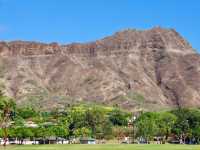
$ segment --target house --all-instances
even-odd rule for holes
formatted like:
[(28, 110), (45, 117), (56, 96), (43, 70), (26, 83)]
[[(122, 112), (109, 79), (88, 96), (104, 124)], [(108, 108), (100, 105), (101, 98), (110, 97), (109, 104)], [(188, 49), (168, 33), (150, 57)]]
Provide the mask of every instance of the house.
[(58, 137), (57, 140), (57, 144), (69, 144), (69, 140), (67, 140), (64, 138), (62, 138)]
[(57, 140), (56, 137), (52, 136), (44, 139), (40, 138), (42, 139), (37, 139), (38, 143), (41, 144), (57, 144)]
[(83, 138), (85, 137), (78, 139), (80, 140), (80, 144), (96, 144), (96, 140), (92, 138), (85, 138), (87, 137)]

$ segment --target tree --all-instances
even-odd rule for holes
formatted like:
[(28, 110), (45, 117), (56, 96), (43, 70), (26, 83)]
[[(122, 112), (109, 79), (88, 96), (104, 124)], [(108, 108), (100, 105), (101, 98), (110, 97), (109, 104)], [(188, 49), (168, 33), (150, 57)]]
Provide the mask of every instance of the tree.
[(14, 113), (15, 107), (16, 106), (14, 101), (12, 101), (14, 100), (10, 98), (3, 95), (3, 94), (0, 90), (0, 120), (1, 118), (0, 123), (0, 125), (3, 130), (4, 140), (4, 144), (2, 145), (6, 146), (8, 136), (8, 132), (7, 129), (9, 126), (10, 120), (11, 120)]
[(74, 135), (77, 137), (89, 137), (93, 134), (92, 133), (91, 129), (84, 127), (80, 128), (79, 128), (75, 130), (74, 131)]
[(128, 122), (128, 119), (130, 116), (131, 115), (125, 112), (123, 112), (119, 109), (116, 108), (112, 110), (109, 115), (109, 120), (111, 121), (113, 125), (122, 126), (127, 126)]
[[(196, 127), (192, 129), (192, 134), (194, 138), (193, 143), (194, 144), (199, 144), (200, 142), (200, 126)], [(194, 140), (195, 140), (195, 141), (194, 142)]]
[(109, 139), (113, 138), (112, 131), (112, 124), (106, 116), (99, 125), (98, 123), (98, 125), (94, 128), (96, 128), (96, 132), (95, 135), (97, 139)]
[(143, 114), (136, 120), (135, 124), (137, 129), (137, 136), (139, 137), (143, 137), (148, 143), (156, 134), (157, 136), (158, 131), (158, 127), (157, 122), (158, 115), (156, 113), (150, 112), (148, 112)]
[(178, 109), (171, 112), (176, 115), (178, 119), (177, 120), (175, 124), (173, 129), (173, 133), (175, 133), (178, 137), (181, 140), (179, 141), (185, 143), (185, 142), (187, 135), (190, 131), (190, 126), (188, 118), (189, 118), (189, 110), (187, 109)]
[(16, 133), (15, 128), (10, 127), (8, 130), (8, 137), (11, 138), (16, 138)]
[(23, 118), (24, 119), (32, 118), (38, 116), (38, 113), (31, 107), (25, 107), (21, 108), (18, 108), (17, 111), (17, 115)]
[(199, 135), (200, 117), (200, 110), (196, 109), (176, 109), (178, 110), (173, 110), (172, 113), (177, 116), (178, 119), (177, 120), (175, 124), (173, 129), (173, 133), (177, 135), (179, 139), (185, 143), (187, 138), (187, 142), (191, 142), (193, 138), (197, 144), (199, 140)]
[(49, 133), (49, 130), (46, 130), (46, 128), (42, 126), (37, 127), (39, 128), (35, 128), (34, 133), (34, 137), (37, 138), (42, 138), (43, 140), (43, 142), (45, 142), (45, 138), (49, 135), (48, 131)]
[(86, 110), (86, 118), (85, 122), (86, 120), (86, 125), (90, 128), (91, 128), (93, 135), (96, 135), (97, 131), (97, 128), (100, 128), (108, 118), (106, 118), (106, 114), (104, 113), (103, 109), (99, 108), (101, 107), (93, 106), (95, 107), (91, 107)]
[(3, 131), (0, 127), (0, 138), (4, 137), (3, 136)]
[(118, 140), (118, 141), (124, 138), (125, 137), (130, 137), (132, 135), (132, 131), (133, 129), (129, 127), (123, 126), (115, 126), (114, 128), (113, 126), (112, 132), (113, 136), (117, 138)]
[(33, 133), (31, 128), (23, 127), (16, 127), (18, 128), (14, 128), (15, 137), (18, 139), (19, 143), (19, 144), (23, 144), (24, 139), (27, 138), (33, 138), (34, 137), (34, 133)]
[(169, 112), (162, 112), (157, 114), (160, 115), (157, 117), (159, 117), (157, 122), (158, 124), (157, 123), (158, 127), (158, 134), (159, 136), (163, 136), (165, 141), (166, 140), (167, 140), (169, 136), (170, 135), (173, 128), (177, 120), (177, 117), (173, 114)]
[(68, 119), (69, 125), (70, 135), (72, 135), (74, 130), (78, 129), (79, 128), (85, 127), (86, 126), (85, 115), (86, 115), (85, 112), (86, 111), (84, 107), (79, 107), (75, 106), (77, 107), (73, 107), (67, 112), (68, 114), (67, 121)]
[(51, 127), (50, 126), (50, 130), (52, 130), (54, 135), (57, 137), (62, 137), (63, 138), (67, 136), (68, 136), (69, 132), (67, 127), (62, 125), (56, 125)]

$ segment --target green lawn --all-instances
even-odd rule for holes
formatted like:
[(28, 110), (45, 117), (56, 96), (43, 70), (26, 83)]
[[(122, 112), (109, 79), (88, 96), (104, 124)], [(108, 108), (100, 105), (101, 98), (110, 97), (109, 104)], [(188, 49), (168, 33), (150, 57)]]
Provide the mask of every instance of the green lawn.
[[(7, 145), (6, 150), (200, 150), (200, 146), (196, 146), (180, 145), (168, 145), (170, 144), (162, 145), (121, 145), (123, 144), (119, 145), (115, 144), (117, 145), (38, 145), (20, 146), (8, 146)], [(3, 147), (0, 147), (0, 149), (4, 150), (3, 149)]]

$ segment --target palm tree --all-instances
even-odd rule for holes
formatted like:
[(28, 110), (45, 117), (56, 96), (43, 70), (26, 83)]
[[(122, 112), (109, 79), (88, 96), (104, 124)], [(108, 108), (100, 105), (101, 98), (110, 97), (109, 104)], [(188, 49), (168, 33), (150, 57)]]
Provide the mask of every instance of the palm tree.
[(14, 100), (6, 96), (4, 96), (4, 95), (0, 90), (0, 126), (3, 130), (4, 140), (4, 144), (2, 145), (6, 146), (8, 135), (8, 133), (7, 128), (9, 127), (12, 115), (15, 109), (15, 102), (13, 101)]

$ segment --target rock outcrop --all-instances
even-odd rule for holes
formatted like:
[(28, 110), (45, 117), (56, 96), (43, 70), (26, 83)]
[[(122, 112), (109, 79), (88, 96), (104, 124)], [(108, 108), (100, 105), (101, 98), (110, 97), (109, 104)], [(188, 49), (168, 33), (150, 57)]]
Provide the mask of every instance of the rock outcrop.
[(110, 105), (116, 105), (134, 111), (141, 109), (155, 110), (176, 107), (200, 107), (200, 56), (190, 45), (190, 44), (173, 29), (164, 29), (157, 27), (152, 29), (143, 31), (133, 30), (130, 29), (115, 33), (114, 35), (97, 41), (84, 44), (79, 43), (75, 43), (67, 45), (60, 45), (56, 43), (45, 44), (41, 43), (20, 41), (6, 42), (0, 42), (0, 84), (2, 89), (9, 95), (15, 98), (19, 104), (35, 105), (44, 108), (62, 107), (69, 104), (86, 102)]

